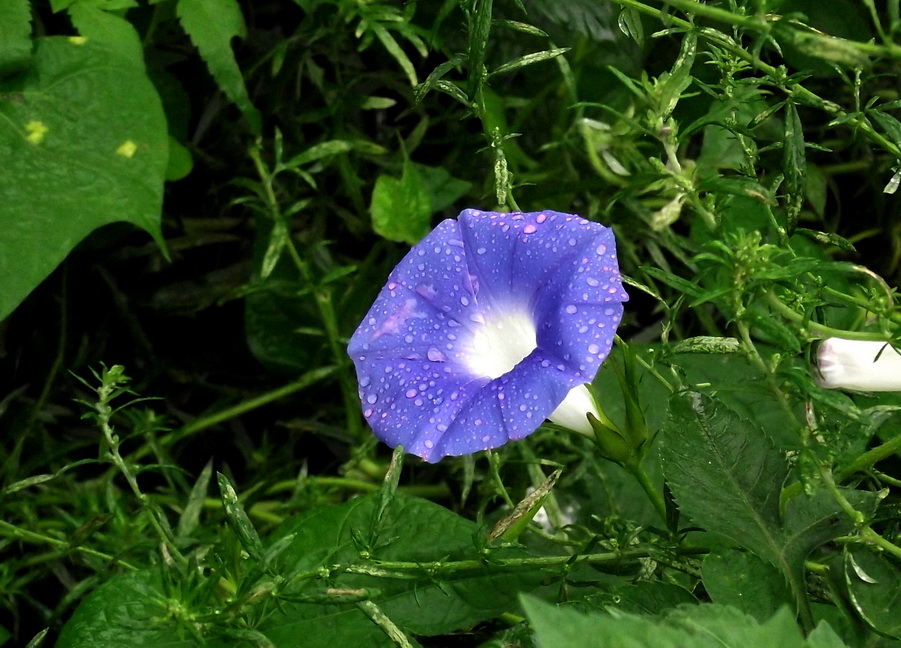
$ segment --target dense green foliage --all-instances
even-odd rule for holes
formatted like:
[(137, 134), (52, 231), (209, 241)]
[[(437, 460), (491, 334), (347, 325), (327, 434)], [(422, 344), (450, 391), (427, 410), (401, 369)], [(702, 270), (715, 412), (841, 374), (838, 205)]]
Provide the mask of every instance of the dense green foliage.
[[(901, 395), (837, 392), (819, 386), (812, 362), (824, 337), (901, 342), (896, 286), (901, 278), (901, 223), (895, 191), (901, 183), (900, 0), (442, 0), (264, 0), (240, 6), (235, 0), (1, 0), (0, 5), (0, 539), (0, 646), (543, 646), (751, 646), (868, 647), (901, 645)], [(616, 347), (594, 382), (610, 428), (598, 442), (545, 425), (528, 438), (482, 454), (426, 464), (379, 445), (362, 417), (346, 343), (398, 259), (435, 224), (465, 208), (576, 213), (614, 228), (629, 300)]]

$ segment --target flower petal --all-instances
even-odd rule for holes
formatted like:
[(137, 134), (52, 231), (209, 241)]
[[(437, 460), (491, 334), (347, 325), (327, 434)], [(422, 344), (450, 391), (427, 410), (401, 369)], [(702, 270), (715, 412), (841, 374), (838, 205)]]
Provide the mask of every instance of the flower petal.
[(438, 458), (444, 455), (461, 455), (500, 446), (508, 441), (521, 439), (532, 433), (558, 406), (578, 381), (563, 365), (554, 366), (550, 358), (541, 349), (537, 349), (510, 371), (479, 389), (456, 414), (452, 423), (436, 449)]
[(622, 288), (611, 230), (576, 216), (549, 211), (508, 214), (465, 210), (457, 221), (445, 220), (407, 254), (394, 270), (363, 322), (352, 336), (348, 351), (356, 365), (364, 414), (378, 437), (391, 445), (403, 444), (406, 450), (429, 461), (499, 446), (532, 433), (576, 386), (591, 381), (610, 348), (626, 296)]
[(901, 355), (887, 342), (850, 340), (839, 338), (828, 338), (821, 343), (817, 351), (817, 382), (825, 388), (865, 391), (901, 391)]

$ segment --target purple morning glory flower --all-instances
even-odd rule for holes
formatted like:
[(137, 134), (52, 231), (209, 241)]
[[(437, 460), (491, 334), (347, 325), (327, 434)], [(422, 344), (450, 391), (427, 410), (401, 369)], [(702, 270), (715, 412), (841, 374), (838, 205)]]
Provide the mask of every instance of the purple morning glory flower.
[(455, 220), (444, 220), (403, 258), (351, 339), (348, 352), (356, 367), (364, 416), (380, 440), (433, 462), (447, 455), (460, 455), (497, 447), (530, 434), (547, 418), (590, 434), (586, 413), (595, 406), (584, 384), (591, 382), (611, 347), (628, 295), (623, 291), (612, 230), (574, 215), (548, 211), (529, 213), (496, 213), (467, 209)]

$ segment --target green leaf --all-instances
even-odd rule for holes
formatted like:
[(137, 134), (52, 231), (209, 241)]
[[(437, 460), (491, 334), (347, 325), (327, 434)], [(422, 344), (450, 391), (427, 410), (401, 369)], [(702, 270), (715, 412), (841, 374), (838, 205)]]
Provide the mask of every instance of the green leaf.
[(806, 177), (807, 167), (803, 127), (795, 104), (789, 101), (785, 106), (785, 111), (783, 138), (783, 172), (785, 176), (787, 199), (786, 205), (787, 217), (787, 231), (789, 235), (793, 233), (806, 197)]
[(157, 92), (141, 68), (101, 43), (58, 37), (38, 40), (31, 72), (0, 83), (0, 93), (8, 98), (0, 103), (0, 157), (5, 163), (0, 179), (0, 227), (4, 233), (0, 243), (0, 277), (5, 278), (0, 295), (0, 320), (6, 317), (30, 291), (62, 261), (72, 248), (95, 228), (117, 221), (127, 221), (144, 228), (162, 245), (160, 225), (163, 179), (168, 156), (165, 118)]
[(377, 178), (373, 192), (371, 203), (371, 211), (374, 230), (381, 236), (390, 240), (415, 244), (429, 232), (433, 210), (431, 197), (417, 170), (409, 160), (405, 158), (402, 176), (399, 180), (390, 176), (382, 175)]
[(555, 49), (532, 53), (507, 62), (499, 66), (489, 74), (489, 78), (506, 73), (511, 72), (526, 66), (536, 63), (553, 59), (567, 52), (571, 48), (557, 48)]
[(115, 14), (107, 12), (87, 2), (76, 2), (68, 8), (68, 12), (74, 26), (82, 37), (94, 42), (103, 44), (113, 50), (124, 58), (132, 61), (143, 68), (144, 63), (142, 43), (137, 32), (130, 22)]
[(760, 429), (748, 421), (740, 418), (730, 409), (697, 392), (675, 394), (671, 399), (669, 417), (665, 425), (661, 454), (666, 478), (681, 510), (692, 518), (694, 523), (726, 536), (768, 561), (778, 564), (780, 560), (781, 536), (779, 520), (779, 492), (788, 472), (788, 465)]
[(695, 284), (678, 276), (654, 266), (641, 266), (642, 272), (654, 278), (687, 295), (694, 297), (701, 297), (705, 292)]
[(575, 611), (569, 606), (554, 606), (531, 597), (523, 597), (522, 603), (530, 623), (534, 627), (536, 643), (543, 648), (596, 648), (602, 646), (637, 648), (758, 648), (773, 646), (783, 648), (824, 647), (838, 645), (827, 641), (836, 638), (827, 629), (819, 632), (815, 643), (805, 640), (790, 611), (785, 607), (765, 622), (759, 623), (752, 617), (732, 607), (712, 604), (681, 606), (658, 617), (638, 616), (626, 613), (606, 614), (598, 613), (586, 615)]
[(246, 513), (238, 498), (235, 490), (226, 475), (217, 472), (216, 477), (227, 522), (244, 548), (253, 559), (260, 560), (263, 554), (263, 546), (255, 528)]
[(119, 575), (109, 579), (88, 596), (77, 608), (63, 628), (55, 648), (195, 648), (198, 644), (197, 640), (177, 633), (166, 605), (171, 603), (163, 593), (162, 579), (159, 570), (148, 570)]
[[(683, 392), (672, 396), (660, 452), (666, 478), (681, 511), (690, 517), (693, 523), (726, 537), (777, 567), (788, 583), (801, 614), (808, 613), (804, 575), (804, 561), (813, 549), (851, 530), (853, 526), (833, 499), (825, 491), (789, 499), (783, 520), (780, 516), (779, 501), (782, 486), (789, 473), (788, 463), (760, 428), (739, 416), (725, 405), (697, 392)], [(859, 491), (846, 491), (845, 496), (860, 510), (873, 506), (873, 496)]]
[(26, 66), (31, 56), (32, 42), (31, 37), (31, 8), (28, 0), (0, 0), (0, 78), (22, 69)]
[(846, 548), (844, 556), (844, 571), (850, 599), (855, 609), (862, 619), (876, 631), (901, 639), (901, 571), (894, 563), (864, 547)]
[(439, 212), (451, 207), (472, 188), (472, 183), (452, 177), (450, 173), (442, 167), (434, 167), (413, 163), (414, 168), (426, 190), (431, 197), (432, 212)]
[(781, 574), (773, 566), (766, 563), (752, 553), (739, 551), (733, 548), (725, 547), (706, 555), (702, 565), (702, 575), (704, 587), (714, 603), (730, 605), (754, 617), (759, 621), (765, 621), (771, 617), (783, 606), (791, 603), (791, 595)]
[(379, 24), (374, 24), (370, 27), (378, 39), (389, 53), (400, 65), (412, 87), (418, 86), (418, 79), (416, 74), (414, 65), (389, 31), (383, 26)]
[(232, 38), (245, 36), (246, 30), (240, 7), (235, 0), (178, 0), (176, 11), (182, 25), (222, 91), (241, 111), (256, 134), (261, 131), (261, 118), (259, 113), (250, 101), (241, 72), (236, 62), (230, 43)]
[[(523, 568), (511, 573), (493, 572), (492, 561), (505, 556), (522, 555), (518, 550), (498, 550), (487, 556), (479, 554), (473, 542), (478, 526), (431, 502), (396, 494), (382, 513), (375, 535), (361, 535), (362, 531), (370, 528), (381, 498), (377, 492), (332, 508), (316, 510), (290, 521), (278, 530), (274, 539), (292, 534), (295, 538), (278, 559), (276, 568), (281, 574), (304, 573), (333, 564), (359, 564), (360, 569), (335, 573), (332, 588), (379, 591), (371, 599), (402, 631), (432, 636), (463, 628), (515, 609), (517, 592), (532, 590), (542, 579), (541, 573)], [(336, 645), (394, 646), (355, 605), (325, 606), (290, 602), (268, 616), (258, 628), (278, 646), (296, 645), (296, 637), (305, 637), (305, 648), (332, 648)], [(444, 570), (434, 562), (444, 563), (455, 560), (473, 560), (469, 568)], [(299, 582), (297, 590), (285, 594), (298, 595), (314, 591), (318, 583), (310, 579)], [(408, 565), (428, 563), (422, 569), (391, 574), (395, 560)], [(361, 549), (371, 554), (371, 560), (361, 560)]]

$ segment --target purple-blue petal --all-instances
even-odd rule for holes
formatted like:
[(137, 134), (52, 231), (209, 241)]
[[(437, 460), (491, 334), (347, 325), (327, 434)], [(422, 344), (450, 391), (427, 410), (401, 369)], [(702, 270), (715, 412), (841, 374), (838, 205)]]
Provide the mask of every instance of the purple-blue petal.
[[(364, 414), (379, 438), (393, 446), (398, 444), (429, 461), (495, 447), (511, 439), (520, 439), (534, 431), (576, 385), (591, 381), (610, 348), (627, 297), (621, 285), (612, 230), (575, 216), (551, 211), (509, 214), (464, 210), (457, 221), (445, 220), (407, 254), (393, 271), (372, 308), (351, 339), (348, 352), (356, 365)], [(536, 330), (537, 348), (508, 372), (496, 378), (474, 374), (468, 359), (472, 332), (510, 308), (530, 315)]]
[(581, 383), (562, 363), (555, 363), (554, 359), (540, 349), (537, 349), (508, 373), (492, 381), (478, 390), (458, 412), (435, 450), (435, 459), (445, 455), (456, 456), (497, 447), (511, 440), (519, 440), (531, 434), (563, 400), (570, 389)]

